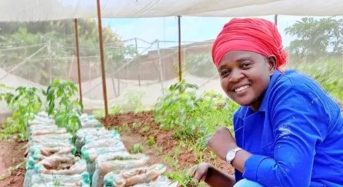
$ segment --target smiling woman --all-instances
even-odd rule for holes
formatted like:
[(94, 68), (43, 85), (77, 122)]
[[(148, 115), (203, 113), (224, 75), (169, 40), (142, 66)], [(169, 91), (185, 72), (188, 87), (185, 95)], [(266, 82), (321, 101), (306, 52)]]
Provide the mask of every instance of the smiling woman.
[[(246, 51), (233, 51), (226, 54), (223, 58), (218, 69), (220, 75), (221, 85), (223, 89), (227, 94), (228, 96), (239, 104), (245, 106), (251, 106), (255, 110), (257, 109), (261, 101), (261, 97), (264, 91), (267, 87), (269, 83), (269, 77), (273, 72), (274, 68), (275, 60), (274, 58), (267, 59), (267, 58), (257, 53)], [(241, 81), (243, 77), (247, 78)]]
[(286, 54), (283, 49), (280, 35), (274, 24), (264, 19), (251, 18), (234, 19), (227, 23), (214, 42), (212, 50), (212, 57), (220, 76), (221, 85), (225, 93), (234, 101), (242, 106), (235, 113), (233, 120), (235, 139), (227, 128), (220, 128), (209, 138), (208, 147), (221, 158), (229, 163), (236, 169), (235, 176), (227, 176), (218, 172), (213, 173), (213, 166), (203, 163), (199, 165), (192, 176), (199, 180), (204, 180), (212, 186), (234, 186), (238, 187), (285, 186), (338, 186), (343, 183), (343, 173), (339, 168), (343, 167), (343, 154), (341, 146), (343, 145), (343, 118), (338, 104), (312, 79), (295, 71), (281, 71), (282, 67), (286, 62)]

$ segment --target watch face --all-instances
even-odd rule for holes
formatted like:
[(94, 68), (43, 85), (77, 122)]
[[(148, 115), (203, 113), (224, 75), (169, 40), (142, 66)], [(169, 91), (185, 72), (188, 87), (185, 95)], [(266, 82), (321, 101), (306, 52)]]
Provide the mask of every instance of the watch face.
[(226, 156), (226, 160), (229, 162), (231, 162), (235, 156), (235, 152), (231, 151), (229, 151)]

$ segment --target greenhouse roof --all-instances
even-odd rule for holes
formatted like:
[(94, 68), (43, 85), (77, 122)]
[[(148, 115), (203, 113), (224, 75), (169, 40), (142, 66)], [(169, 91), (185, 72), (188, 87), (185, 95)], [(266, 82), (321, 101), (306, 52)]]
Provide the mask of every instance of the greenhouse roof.
[[(247, 0), (154, 0), (100, 0), (101, 6), (102, 17), (107, 18), (128, 18), (151, 17), (182, 16), (197, 16), (220, 17), (255, 16), (272, 15), (276, 14), (281, 15), (316, 16), (334, 16), (343, 14), (343, 1), (339, 0)], [(80, 18), (93, 18), (97, 17), (97, 0), (6, 0), (0, 0), (0, 21), (35, 21), (54, 20)]]

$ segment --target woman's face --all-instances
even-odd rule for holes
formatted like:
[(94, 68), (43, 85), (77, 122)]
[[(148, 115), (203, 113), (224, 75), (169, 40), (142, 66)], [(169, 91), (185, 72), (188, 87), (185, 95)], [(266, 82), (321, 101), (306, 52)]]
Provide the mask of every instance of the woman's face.
[(221, 81), (221, 85), (226, 94), (233, 100), (239, 104), (243, 106), (250, 106), (253, 110), (257, 110), (260, 105), (264, 92), (267, 88), (270, 80), (270, 76), (273, 72), (275, 59), (273, 58), (268, 58), (259, 54), (254, 52), (244, 51), (231, 51), (226, 54), (221, 61), (218, 70), (220, 77)]

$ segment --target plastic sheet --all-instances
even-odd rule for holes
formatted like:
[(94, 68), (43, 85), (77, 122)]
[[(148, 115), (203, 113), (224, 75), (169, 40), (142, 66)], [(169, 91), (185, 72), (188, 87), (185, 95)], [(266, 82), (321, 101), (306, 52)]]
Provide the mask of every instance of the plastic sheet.
[(88, 172), (84, 172), (80, 174), (70, 175), (62, 175), (42, 174), (36, 173), (32, 174), (30, 182), (25, 186), (23, 187), (33, 187), (60, 186), (67, 187), (71, 186), (76, 187), (89, 187), (90, 185), (90, 180)]
[(81, 148), (81, 152), (88, 149), (92, 149), (106, 147), (112, 147), (117, 148), (121, 150), (126, 150), (126, 149), (123, 143), (120, 139), (116, 139), (111, 137), (109, 138), (105, 137), (105, 138), (97, 140), (92, 141), (88, 143)]
[(152, 183), (156, 181), (160, 178), (161, 174), (165, 172), (167, 167), (162, 164), (155, 164), (150, 166), (145, 167), (141, 167), (123, 171), (117, 174), (111, 172), (105, 175), (104, 180), (104, 186), (109, 187), (120, 187), (133, 186), (139, 184), (148, 184)]
[(82, 128), (97, 128), (102, 127), (102, 124), (92, 115), (82, 114), (80, 117), (81, 124)]
[(53, 144), (62, 143), (71, 145), (72, 135), (68, 133), (63, 133), (65, 134), (51, 134), (39, 135), (31, 136), (30, 139), (30, 146), (37, 144), (40, 145), (46, 145), (50, 143)]
[(96, 168), (92, 178), (92, 187), (99, 187), (103, 186), (103, 180), (105, 175), (110, 172), (117, 173), (134, 168), (141, 167), (146, 165), (149, 158), (149, 157), (143, 154), (128, 155), (117, 153), (119, 154), (108, 155), (105, 157), (99, 157), (96, 161)]

